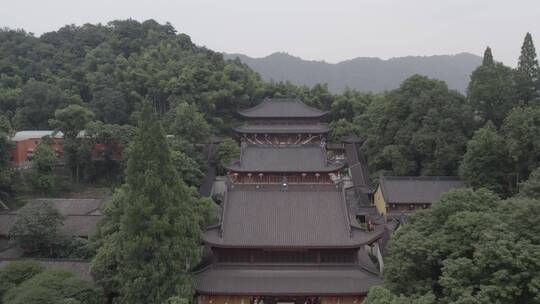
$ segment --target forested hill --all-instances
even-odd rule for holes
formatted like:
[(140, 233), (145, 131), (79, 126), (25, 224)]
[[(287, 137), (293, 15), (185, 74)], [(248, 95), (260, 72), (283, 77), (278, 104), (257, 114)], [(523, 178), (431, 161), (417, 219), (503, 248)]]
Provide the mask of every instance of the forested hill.
[(261, 75), (265, 80), (288, 81), (294, 84), (312, 86), (318, 83), (327, 83), (331, 91), (342, 92), (346, 87), (363, 91), (379, 92), (397, 88), (402, 81), (411, 75), (418, 74), (445, 81), (451, 89), (456, 89), (464, 93), (469, 82), (472, 71), (481, 64), (482, 58), (476, 55), (468, 53), (462, 53), (455, 55), (413, 56), (394, 58), (387, 60), (376, 58), (361, 57), (333, 64), (320, 61), (310, 61), (284, 53), (275, 53), (262, 58), (254, 58), (240, 54), (225, 54), (225, 58), (231, 59), (237, 57)]

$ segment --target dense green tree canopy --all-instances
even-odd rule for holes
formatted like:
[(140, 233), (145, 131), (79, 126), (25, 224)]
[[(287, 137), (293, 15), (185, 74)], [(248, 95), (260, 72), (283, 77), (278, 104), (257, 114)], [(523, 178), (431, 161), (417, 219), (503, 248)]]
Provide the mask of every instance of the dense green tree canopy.
[(536, 199), (540, 198), (540, 167), (536, 169), (530, 174), (528, 179), (524, 182), (520, 183), (519, 188), (519, 196), (522, 197), (536, 198)]
[(519, 182), (526, 180), (531, 171), (540, 166), (540, 156), (537, 151), (540, 151), (540, 105), (537, 106), (517, 107), (512, 110), (507, 117), (502, 128), (502, 133), (507, 144), (507, 148), (510, 155), (515, 164), (515, 171), (516, 181)]
[(85, 280), (66, 270), (54, 269), (49, 269), (40, 272), (7, 291), (3, 298), (3, 304), (36, 304), (49, 303), (53, 304), (62, 303), (99, 304), (103, 303), (102, 291), (89, 281)]
[(461, 177), (467, 182), (469, 186), (476, 188), (486, 188), (502, 195), (508, 195), (510, 192), (510, 187), (512, 183), (511, 175), (512, 171), (512, 164), (506, 148), (506, 144), (502, 136), (498, 134), (496, 127), (489, 121), (484, 127), (476, 131), (473, 137), (467, 144), (467, 151), (464, 156), (461, 165), (459, 169)]
[(484, 189), (476, 190), (464, 189), (451, 192), (446, 194), (428, 210), (418, 212), (410, 217), (409, 223), (399, 230), (390, 242), (385, 263), (385, 287), (394, 295), (402, 295), (406, 297), (435, 296), (435, 301), (427, 303), (490, 303), (501, 301), (508, 303), (540, 303), (538, 292), (540, 285), (540, 247), (538, 226), (533, 224), (535, 215), (540, 214), (540, 201), (529, 199), (511, 199), (503, 202), (494, 194)]
[(9, 290), (29, 279), (35, 275), (43, 271), (44, 267), (38, 263), (33, 261), (15, 261), (0, 269), (0, 282), (3, 282), (0, 285), (0, 303), (3, 303), (2, 299), (5, 293)]
[(14, 119), (17, 129), (26, 129), (45, 130), (50, 128), (48, 121), (53, 115), (57, 109), (70, 105), (75, 104), (79, 102), (78, 98), (67, 94), (55, 85), (34, 80), (30, 80), (23, 86), (21, 95)]
[(467, 93), (470, 104), (476, 115), (480, 118), (482, 123), (484, 123), (491, 120), (495, 125), (500, 126), (508, 113), (513, 107), (517, 105), (517, 98), (515, 88), (513, 72), (511, 68), (507, 67), (500, 63), (493, 63), (489, 64), (484, 64), (478, 67), (472, 74)]
[(355, 123), (360, 126), (360, 130), (366, 139), (362, 148), (366, 152), (371, 170), (376, 174), (405, 175), (451, 175), (457, 173), (457, 165), (465, 150), (466, 143), (473, 125), (471, 112), (463, 96), (457, 92), (449, 90), (443, 82), (416, 75), (409, 78), (403, 82), (399, 89), (392, 91), (378, 102), (371, 103), (366, 112), (355, 119)]

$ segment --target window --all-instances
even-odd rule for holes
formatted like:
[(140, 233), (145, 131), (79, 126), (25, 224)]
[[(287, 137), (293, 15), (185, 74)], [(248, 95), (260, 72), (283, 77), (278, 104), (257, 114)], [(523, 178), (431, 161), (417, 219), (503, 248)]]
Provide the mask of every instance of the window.
[(331, 250), (321, 251), (320, 254), (320, 259), (321, 263), (330, 263), (341, 264), (341, 263), (345, 264), (354, 263), (355, 261), (355, 256), (356, 250), (352, 249), (346, 249), (344, 250)]
[(316, 252), (312, 251), (272, 251), (258, 250), (254, 252), (254, 262), (257, 263), (316, 263), (317, 259)]

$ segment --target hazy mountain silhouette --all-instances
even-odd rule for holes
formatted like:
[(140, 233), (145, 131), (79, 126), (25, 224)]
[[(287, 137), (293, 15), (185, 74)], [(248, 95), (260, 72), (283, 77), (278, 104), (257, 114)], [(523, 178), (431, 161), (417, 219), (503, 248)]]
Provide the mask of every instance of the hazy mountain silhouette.
[(330, 91), (339, 92), (347, 87), (363, 91), (380, 92), (386, 90), (397, 88), (402, 81), (413, 74), (419, 74), (445, 81), (450, 88), (464, 92), (470, 79), (470, 75), (475, 68), (481, 64), (482, 57), (468, 53), (462, 53), (454, 55), (414, 56), (401, 57), (384, 60), (377, 58), (361, 57), (333, 64), (320, 61), (310, 61), (284, 53), (280, 52), (261, 58), (254, 58), (240, 54), (224, 54), (225, 58), (230, 59), (238, 58), (257, 72), (266, 80), (285, 81), (287, 80), (294, 84), (311, 86), (317, 83), (328, 83)]

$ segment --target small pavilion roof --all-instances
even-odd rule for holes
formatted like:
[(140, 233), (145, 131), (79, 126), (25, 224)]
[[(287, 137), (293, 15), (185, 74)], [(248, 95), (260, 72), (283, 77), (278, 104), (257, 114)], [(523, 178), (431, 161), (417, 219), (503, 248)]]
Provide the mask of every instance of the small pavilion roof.
[(279, 134), (300, 134), (309, 133), (314, 134), (327, 133), (331, 131), (327, 124), (318, 124), (245, 124), (239, 127), (234, 128), (234, 131), (238, 133), (256, 133)]
[(204, 241), (211, 246), (224, 247), (279, 248), (354, 248), (371, 243), (380, 236), (380, 232), (369, 232), (352, 225), (342, 191), (334, 185), (320, 185), (312, 186), (289, 185), (286, 190), (282, 186), (258, 185), (244, 186), (234, 185), (226, 192), (220, 225), (206, 231)]
[(438, 199), (444, 193), (456, 188), (461, 188), (466, 187), (464, 183), (459, 177), (453, 176), (382, 176), (379, 180), (379, 186), (386, 203), (432, 203)]
[(214, 265), (195, 273), (193, 281), (196, 292), (200, 294), (261, 295), (299, 295), (365, 295), (372, 286), (382, 285), (382, 279), (377, 275), (355, 266), (322, 266), (318, 265), (269, 267), (257, 266), (235, 266)]
[(240, 159), (226, 168), (229, 170), (239, 172), (305, 172), (333, 172), (338, 170), (343, 167), (343, 164), (334, 163), (329, 161), (323, 148), (318, 145), (247, 145), (242, 147)]
[(246, 118), (318, 118), (324, 116), (327, 112), (314, 108), (305, 104), (299, 99), (287, 98), (279, 99), (275, 98), (271, 99), (266, 99), (254, 107), (237, 112), (242, 116)]

